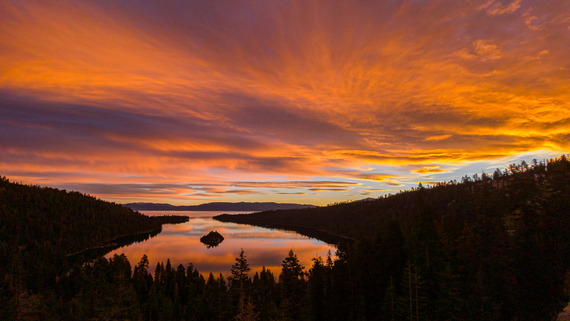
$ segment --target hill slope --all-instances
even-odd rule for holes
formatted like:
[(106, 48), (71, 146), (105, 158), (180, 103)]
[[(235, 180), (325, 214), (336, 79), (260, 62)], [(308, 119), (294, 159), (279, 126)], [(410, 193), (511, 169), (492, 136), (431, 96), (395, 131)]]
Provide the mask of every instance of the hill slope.
[[(339, 204), (321, 208), (256, 213), (247, 215), (223, 215), (214, 218), (224, 221), (290, 229), (309, 234), (313, 231), (343, 236), (356, 241), (341, 244), (342, 256), (346, 261), (352, 301), (348, 313), (358, 315), (366, 319), (377, 319), (380, 313), (384, 319), (423, 319), (550, 320), (568, 304), (568, 289), (570, 277), (570, 163), (566, 156), (544, 163), (513, 165), (503, 172), (498, 171), (492, 176), (464, 177), (461, 183), (451, 182), (430, 188), (419, 187), (415, 190), (375, 200)], [(379, 310), (378, 303), (385, 305)]]
[(128, 235), (160, 231), (162, 221), (158, 218), (151, 218), (117, 204), (106, 202), (81, 193), (42, 187), (16, 184), (3, 177), (0, 180), (0, 252), (4, 258), (0, 262), (0, 275), (4, 276), (2, 281), (9, 284), (18, 284), (29, 289), (40, 289), (53, 284), (56, 280), (56, 276), (68, 270), (68, 255), (90, 248), (106, 245), (118, 237)]

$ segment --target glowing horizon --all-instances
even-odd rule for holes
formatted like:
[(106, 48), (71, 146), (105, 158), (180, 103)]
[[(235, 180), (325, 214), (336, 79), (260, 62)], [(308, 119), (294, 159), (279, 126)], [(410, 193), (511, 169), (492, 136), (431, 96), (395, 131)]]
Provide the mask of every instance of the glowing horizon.
[(416, 186), (418, 182), (445, 181), (506, 166), (513, 161), (551, 158), (570, 151), (570, 5), (567, 1), (499, 0), (473, 1), (432, 0), (331, 2), (327, 1), (180, 1), (121, 1), (103, 2), (65, 1), (0, 1), (0, 174), (16, 181), (76, 190), (115, 202), (161, 202), (190, 205), (216, 201), (268, 201), (322, 204), (383, 195)]

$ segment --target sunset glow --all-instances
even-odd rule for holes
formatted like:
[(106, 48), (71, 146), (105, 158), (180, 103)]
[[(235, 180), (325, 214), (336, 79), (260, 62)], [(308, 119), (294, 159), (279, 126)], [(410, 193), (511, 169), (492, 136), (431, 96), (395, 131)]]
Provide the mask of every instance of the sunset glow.
[(322, 205), (338, 201), (375, 197), (416, 186), (420, 182), (446, 181), (484, 171), (490, 173), (513, 162), (554, 157), (570, 151), (570, 1), (504, 0), (464, 1), (440, 0), (318, 1), (0, 1), (0, 175), (16, 181), (81, 191), (110, 201), (194, 204), (216, 201), (276, 201)]
[[(210, 272), (217, 277), (220, 273), (226, 276), (230, 274), (231, 268), (242, 248), (246, 254), (251, 270), (251, 276), (265, 267), (269, 269), (278, 277), (282, 267), (282, 262), (290, 250), (294, 251), (298, 258), (301, 265), (309, 269), (313, 262), (312, 258), (321, 257), (326, 259), (329, 254), (335, 260), (336, 247), (314, 239), (289, 231), (270, 229), (240, 224), (221, 223), (212, 219), (213, 213), (209, 212), (187, 212), (181, 211), (173, 214), (190, 216), (190, 222), (174, 225), (164, 225), (161, 234), (146, 241), (119, 248), (106, 254), (107, 259), (124, 253), (133, 265), (137, 263), (146, 254), (150, 262), (149, 271), (153, 274), (157, 263), (170, 261), (172, 266), (176, 268), (180, 264), (186, 267), (190, 263), (207, 278)], [(200, 242), (200, 237), (207, 234), (210, 230), (215, 230), (223, 235), (225, 239), (217, 247), (209, 248), (204, 244)], [(163, 215), (163, 212), (143, 211), (146, 216)]]

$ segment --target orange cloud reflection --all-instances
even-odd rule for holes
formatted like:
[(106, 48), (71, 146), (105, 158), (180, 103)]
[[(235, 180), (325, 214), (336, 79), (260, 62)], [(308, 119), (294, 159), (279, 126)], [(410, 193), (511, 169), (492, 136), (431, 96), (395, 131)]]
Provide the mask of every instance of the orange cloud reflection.
[[(252, 275), (263, 267), (270, 268), (275, 275), (279, 275), (281, 268), (281, 264), (291, 248), (296, 253), (300, 262), (308, 270), (312, 263), (312, 258), (320, 256), (325, 257), (329, 251), (334, 255), (336, 250), (334, 246), (287, 231), (266, 229), (244, 225), (223, 223), (215, 221), (211, 218), (215, 213), (209, 212), (179, 212), (175, 214), (191, 215), (192, 219), (186, 223), (174, 225), (166, 225), (160, 234), (144, 242), (131, 245), (115, 250), (105, 256), (110, 257), (115, 254), (125, 254), (133, 266), (146, 254), (150, 262), (149, 270), (153, 272), (158, 262), (166, 263), (169, 258), (173, 267), (191, 263), (197, 268), (199, 272), (206, 275), (210, 273), (229, 275), (232, 266), (242, 248), (252, 269)], [(200, 237), (212, 230), (216, 230), (221, 233), (225, 239), (218, 247), (208, 248), (199, 241)]]

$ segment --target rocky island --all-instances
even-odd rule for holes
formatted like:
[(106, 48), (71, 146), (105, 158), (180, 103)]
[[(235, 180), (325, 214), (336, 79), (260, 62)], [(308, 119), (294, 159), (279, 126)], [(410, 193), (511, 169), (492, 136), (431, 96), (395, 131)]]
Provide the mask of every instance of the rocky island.
[(205, 244), (209, 247), (214, 247), (219, 245), (224, 239), (224, 238), (219, 232), (215, 231), (210, 231), (207, 235), (200, 237), (200, 241)]

